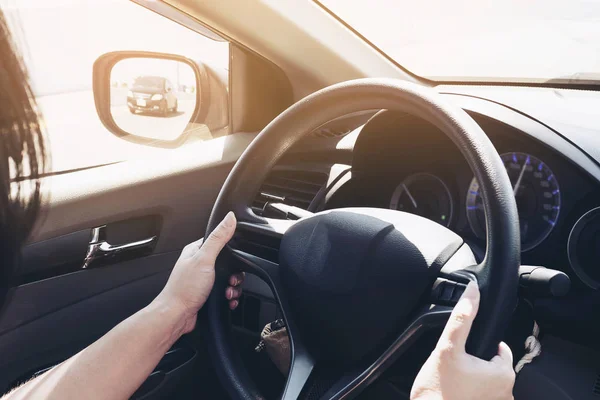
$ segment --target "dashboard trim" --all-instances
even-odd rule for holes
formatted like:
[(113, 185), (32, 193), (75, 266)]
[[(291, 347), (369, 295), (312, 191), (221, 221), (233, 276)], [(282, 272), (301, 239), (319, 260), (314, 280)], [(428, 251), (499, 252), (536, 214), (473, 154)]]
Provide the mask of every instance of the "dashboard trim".
[(542, 145), (548, 147), (561, 155), (579, 168), (583, 172), (594, 179), (598, 183), (600, 183), (600, 166), (598, 162), (578, 146), (558, 132), (532, 117), (508, 106), (483, 98), (466, 94), (447, 92), (441, 92), (441, 94), (448, 97), (448, 99), (465, 110), (500, 122), (510, 126), (520, 131), (525, 135), (534, 139)]
[(576, 250), (577, 244), (575, 241), (579, 239), (581, 233), (589, 221), (600, 214), (600, 207), (596, 207), (589, 210), (580, 217), (573, 226), (569, 235), (567, 247), (567, 252), (570, 265), (581, 281), (590, 288), (596, 290), (600, 289), (600, 282), (589, 275), (581, 264)]

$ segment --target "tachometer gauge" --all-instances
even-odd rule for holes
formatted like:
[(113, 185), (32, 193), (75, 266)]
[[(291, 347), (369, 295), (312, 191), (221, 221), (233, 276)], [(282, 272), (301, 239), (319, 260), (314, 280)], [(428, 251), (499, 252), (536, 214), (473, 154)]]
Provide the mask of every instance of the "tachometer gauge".
[(449, 190), (442, 180), (433, 175), (425, 173), (418, 173), (420, 174), (411, 175), (398, 185), (392, 195), (389, 208), (416, 214), (421, 216), (448, 227), (452, 217), (453, 207), (453, 201)]
[[(520, 225), (522, 251), (530, 250), (539, 244), (549, 235), (556, 223), (560, 212), (561, 200), (559, 185), (555, 176), (548, 166), (537, 158), (528, 154), (515, 152), (502, 154), (501, 156), (513, 186), (513, 191), (517, 205)], [(479, 184), (474, 177), (469, 188), (466, 199), (467, 215), (469, 223), (475, 235), (481, 239), (485, 239), (486, 230), (483, 203), (479, 190)]]

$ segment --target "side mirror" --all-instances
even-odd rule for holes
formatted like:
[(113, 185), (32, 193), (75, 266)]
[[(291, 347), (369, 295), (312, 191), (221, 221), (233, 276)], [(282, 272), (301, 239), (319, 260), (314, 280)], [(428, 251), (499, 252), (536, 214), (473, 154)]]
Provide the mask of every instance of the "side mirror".
[[(179, 55), (157, 53), (125, 51), (107, 53), (98, 58), (94, 65), (94, 96), (97, 111), (102, 122), (111, 132), (122, 139), (140, 144), (158, 147), (177, 147), (191, 140), (205, 140), (213, 137), (212, 129), (226, 129), (228, 124), (227, 101), (220, 102), (219, 107), (210, 107), (214, 96), (218, 94), (220, 83), (226, 88), (226, 83), (214, 81), (216, 76), (204, 65)], [(167, 82), (172, 82), (174, 89), (170, 87), (164, 91)]]

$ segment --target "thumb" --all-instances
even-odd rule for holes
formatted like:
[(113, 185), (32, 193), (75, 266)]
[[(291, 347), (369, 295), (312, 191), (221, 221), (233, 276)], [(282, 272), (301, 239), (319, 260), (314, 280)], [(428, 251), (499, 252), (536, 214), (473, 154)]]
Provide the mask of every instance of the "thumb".
[(498, 349), (498, 354), (492, 358), (491, 362), (500, 364), (504, 364), (509, 365), (512, 367), (513, 363), (513, 357), (512, 352), (509, 346), (504, 342), (500, 342)]
[(234, 213), (230, 211), (226, 216), (210, 234), (208, 238), (204, 242), (197, 255), (203, 258), (207, 262), (214, 264), (218, 255), (234, 234), (237, 222)]
[(465, 351), (465, 345), (473, 323), (478, 311), (480, 296), (478, 285), (474, 282), (470, 282), (467, 286), (463, 294), (455, 306), (440, 338), (438, 343), (438, 347), (451, 348), (463, 352)]

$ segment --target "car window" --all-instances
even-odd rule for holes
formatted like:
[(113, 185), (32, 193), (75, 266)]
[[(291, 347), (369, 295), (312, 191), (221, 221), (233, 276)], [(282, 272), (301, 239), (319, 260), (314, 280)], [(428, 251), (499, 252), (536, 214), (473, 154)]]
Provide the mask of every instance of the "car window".
[(168, 89), (168, 81), (165, 81), (164, 78), (152, 76), (143, 76), (135, 79), (133, 85), (132, 90), (149, 88), (156, 89), (162, 89), (166, 86)]
[[(214, 69), (223, 70), (226, 77), (229, 66), (229, 43), (208, 38), (137, 4), (126, 0), (0, 0), (0, 6), (5, 14), (16, 41), (23, 55), (49, 140), (53, 173), (138, 158), (156, 158), (174, 149), (146, 146), (121, 139), (107, 130), (98, 117), (92, 90), (92, 73), (95, 60), (109, 51), (136, 50), (176, 54), (210, 65)], [(187, 81), (179, 82), (180, 89), (173, 90), (174, 85), (163, 77), (143, 76), (132, 82), (119, 82), (124, 89), (123, 102), (128, 89), (133, 86), (157, 86), (165, 89), (170, 87), (177, 96), (189, 95), (194, 92)], [(136, 115), (137, 120), (131, 117), (131, 124), (142, 124), (142, 129), (153, 129), (161, 124), (143, 124), (144, 115)], [(228, 133), (222, 129), (196, 140), (207, 140)]]

